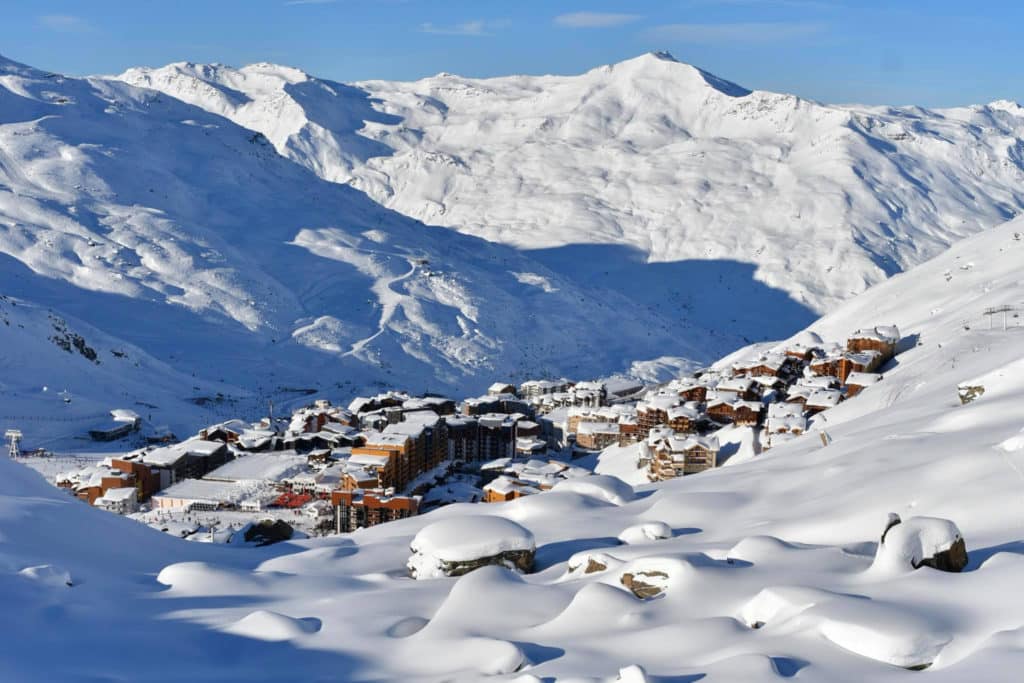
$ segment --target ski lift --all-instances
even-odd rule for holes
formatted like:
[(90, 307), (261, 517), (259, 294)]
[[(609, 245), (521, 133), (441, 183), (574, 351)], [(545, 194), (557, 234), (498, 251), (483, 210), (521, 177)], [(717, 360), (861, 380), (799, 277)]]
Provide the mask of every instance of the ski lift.
[(72, 399), (70, 392), (66, 389), (59, 393), (64, 403), (69, 404)]

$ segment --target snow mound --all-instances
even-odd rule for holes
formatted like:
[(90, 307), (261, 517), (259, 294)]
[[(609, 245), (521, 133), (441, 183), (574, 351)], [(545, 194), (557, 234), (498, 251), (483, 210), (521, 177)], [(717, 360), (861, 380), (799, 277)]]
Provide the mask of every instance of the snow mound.
[(774, 586), (764, 588), (753, 598), (743, 605), (738, 618), (752, 628), (761, 628), (762, 626), (778, 624), (794, 617), (817, 604), (829, 601), (837, 597), (835, 593), (819, 589), (801, 586)]
[(919, 568), (925, 560), (950, 550), (958, 541), (962, 541), (962, 535), (956, 524), (949, 520), (929, 517), (914, 517), (893, 526), (886, 531), (870, 570), (885, 573), (901, 573)]
[(668, 524), (658, 521), (638, 524), (627, 528), (618, 535), (618, 539), (621, 543), (629, 545), (646, 543), (671, 538), (673, 534), (672, 529)]
[(318, 619), (304, 618), (295, 618), (268, 610), (257, 610), (225, 628), (224, 631), (232, 634), (259, 640), (270, 641), (283, 641), (292, 640), (308, 634), (314, 633), (320, 630), (320, 623)]
[(740, 619), (753, 628), (778, 625), (800, 616), (798, 627), (814, 630), (839, 647), (871, 659), (906, 668), (923, 668), (929, 666), (951, 639), (950, 633), (930, 619), (914, 614), (904, 607), (805, 586), (775, 586), (764, 589), (740, 609)]
[(623, 505), (633, 500), (635, 496), (635, 492), (631, 486), (617, 477), (610, 475), (593, 475), (593, 476), (569, 479), (559, 483), (551, 490), (562, 492), (568, 491), (605, 501), (614, 505)]
[(930, 666), (941, 651), (951, 640), (949, 633), (944, 629), (934, 624), (934, 620), (913, 614), (898, 606), (875, 603), (871, 600), (846, 598), (828, 603), (815, 616), (820, 618), (818, 629), (823, 636), (837, 646), (868, 658), (905, 668), (920, 669)]
[(238, 571), (204, 562), (182, 562), (165, 567), (158, 573), (157, 582), (169, 587), (176, 592), (209, 596), (214, 595), (226, 596), (250, 594), (262, 590), (263, 586), (251, 573)]
[(422, 579), (458, 575), (453, 572), (474, 564), (510, 564), (503, 556), (515, 553), (527, 553), (531, 555), (536, 549), (535, 537), (529, 530), (513, 521), (501, 517), (481, 515), (446, 519), (426, 526), (417, 533), (410, 545), (412, 555), (407, 563), (412, 576)]
[(47, 564), (35, 566), (25, 568), (18, 572), (20, 576), (43, 585), (54, 587), (70, 587), (74, 585), (69, 571)]
[(1000, 443), (999, 446), (1003, 451), (1010, 453), (1024, 450), (1024, 429), (1022, 429), (1020, 433), (1009, 438)]
[(734, 545), (727, 554), (728, 559), (741, 560), (757, 564), (756, 563), (777, 557), (782, 553), (796, 548), (794, 546), (774, 536), (759, 535), (745, 538)]
[(639, 617), (639, 607), (642, 603), (628, 593), (618, 588), (602, 583), (587, 583), (577, 593), (563, 611), (541, 627), (544, 633), (565, 633), (578, 634), (607, 632), (621, 626), (635, 625)]

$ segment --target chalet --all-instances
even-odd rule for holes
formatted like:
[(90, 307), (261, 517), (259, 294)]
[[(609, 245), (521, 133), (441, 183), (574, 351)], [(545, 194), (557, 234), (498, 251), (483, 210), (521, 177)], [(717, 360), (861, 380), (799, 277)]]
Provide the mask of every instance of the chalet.
[(846, 398), (851, 398), (858, 395), (864, 388), (871, 386), (881, 381), (883, 377), (881, 374), (868, 372), (852, 372), (847, 376), (845, 384), (845, 394)]
[(237, 443), (242, 435), (251, 429), (250, 425), (241, 420), (230, 420), (225, 422), (209, 426), (199, 431), (198, 438), (209, 441), (215, 441), (228, 444), (233, 444)]
[(880, 365), (895, 356), (900, 337), (899, 329), (894, 325), (890, 325), (856, 330), (847, 340), (847, 351), (858, 352), (873, 350), (879, 352), (881, 356)]
[(843, 398), (841, 392), (836, 389), (817, 389), (808, 395), (804, 403), (804, 407), (807, 414), (813, 415), (836, 406)]
[(396, 407), (400, 408), (410, 397), (409, 395), (401, 392), (388, 392), (372, 397), (358, 397), (352, 400), (348, 407), (348, 412), (359, 415), (377, 411), (385, 408)]
[(637, 404), (637, 417), (638, 427), (641, 435), (646, 435), (652, 428), (669, 423), (668, 411), (682, 402), (677, 394), (653, 394)]
[(763, 404), (758, 401), (748, 401), (740, 399), (719, 398), (707, 404), (707, 415), (720, 424), (727, 424), (731, 423), (739, 425), (752, 426), (759, 424), (762, 416)]
[(772, 415), (766, 418), (765, 423), (765, 432), (769, 434), (786, 434), (801, 435), (806, 431), (807, 425), (807, 419), (801, 414), (797, 415), (793, 414), (785, 414), (781, 415)]
[(857, 352), (847, 352), (842, 355), (838, 362), (836, 375), (841, 382), (845, 382), (848, 376), (854, 372), (872, 372), (878, 368), (882, 363), (883, 357), (882, 353), (876, 350), (868, 349), (868, 350)]
[(332, 493), (331, 502), (335, 512), (335, 528), (337, 533), (351, 532), (358, 529), (417, 515), (419, 511), (420, 497), (397, 496), (376, 492), (356, 490), (358, 491), (336, 491)]
[(487, 393), (488, 396), (496, 397), (506, 395), (517, 396), (517, 388), (513, 384), (497, 382), (493, 384), (488, 388)]
[(716, 382), (704, 382), (697, 380), (693, 380), (688, 382), (680, 383), (677, 389), (677, 394), (683, 401), (690, 402), (705, 402), (709, 388), (713, 388)]
[(618, 423), (620, 440), (619, 438), (620, 445), (624, 445), (635, 442), (642, 438), (640, 432), (638, 421), (635, 413), (631, 414), (624, 414), (620, 417)]
[(810, 395), (819, 389), (819, 388), (800, 383), (789, 388), (786, 395), (785, 402), (789, 404), (796, 404), (803, 406)]
[(811, 375), (821, 377), (834, 377), (838, 380), (840, 359), (843, 357), (839, 354), (831, 354), (813, 360), (807, 365), (807, 370)]
[(649, 440), (648, 445), (651, 453), (648, 468), (648, 476), (651, 481), (661, 481), (681, 476), (698, 473), (715, 467), (719, 448), (718, 440), (714, 437), (680, 436), (660, 433), (653, 440)]
[(761, 377), (777, 377), (787, 374), (792, 366), (792, 359), (784, 354), (766, 354), (757, 359), (733, 364), (732, 371), (734, 376)]
[(733, 377), (718, 383), (716, 387), (717, 394), (733, 394), (737, 398), (744, 400), (752, 401), (757, 400), (760, 396), (758, 383), (748, 377)]
[(577, 428), (576, 445), (582, 448), (593, 450), (602, 450), (612, 445), (618, 445), (620, 437), (620, 431), (618, 423), (602, 422), (580, 422)]
[(667, 412), (666, 424), (675, 432), (680, 433), (694, 432), (703, 417), (698, 404), (694, 402), (689, 402), (683, 405), (670, 408)]
[(527, 482), (505, 475), (501, 475), (483, 487), (484, 495), (483, 502), (489, 503), (510, 501), (525, 496), (540, 493), (540, 489)]

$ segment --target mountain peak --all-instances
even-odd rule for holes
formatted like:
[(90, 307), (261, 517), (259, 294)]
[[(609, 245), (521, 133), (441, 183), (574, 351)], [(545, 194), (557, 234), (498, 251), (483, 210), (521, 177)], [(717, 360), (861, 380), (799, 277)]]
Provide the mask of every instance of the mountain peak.
[(651, 51), (635, 57), (603, 68), (608, 71), (636, 71), (649, 74), (659, 69), (667, 77), (677, 80), (691, 79), (695, 84), (708, 86), (730, 97), (741, 97), (751, 94), (750, 90), (730, 81), (721, 78), (696, 66), (680, 61), (667, 51)]

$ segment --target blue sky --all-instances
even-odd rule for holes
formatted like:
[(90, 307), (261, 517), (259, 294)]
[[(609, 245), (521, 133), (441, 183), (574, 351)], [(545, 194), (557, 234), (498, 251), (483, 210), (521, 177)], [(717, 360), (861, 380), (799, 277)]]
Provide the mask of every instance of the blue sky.
[(74, 74), (115, 73), (135, 65), (157, 66), (173, 61), (220, 62), (236, 65), (262, 60), (294, 65), (322, 77), (346, 81), (368, 79), (413, 79), (443, 71), (475, 76), (552, 73), (571, 74), (654, 50), (668, 50), (680, 59), (751, 88), (791, 92), (824, 101), (947, 106), (1003, 99), (1024, 100), (1024, 48), (1018, 34), (1024, 22), (1024, 2), (825, 0), (711, 0), (522, 2), (446, 0), (0, 0), (0, 54), (42, 68)]

